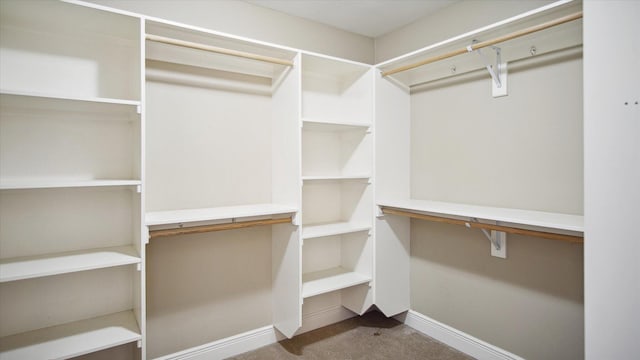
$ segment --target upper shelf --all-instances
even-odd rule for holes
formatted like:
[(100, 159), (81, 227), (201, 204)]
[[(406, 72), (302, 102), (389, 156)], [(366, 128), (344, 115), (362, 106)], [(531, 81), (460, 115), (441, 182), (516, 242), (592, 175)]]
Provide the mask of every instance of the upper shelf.
[(68, 96), (53, 94), (48, 94), (35, 92), (15, 91), (2, 89), (0, 92), (0, 106), (4, 107), (9, 106), (18, 108), (22, 108), (48, 110), (65, 110), (84, 111), (113, 112), (114, 110), (121, 109), (126, 112), (137, 113), (141, 102), (134, 100), (119, 99), (95, 97), (88, 97)]
[[(576, 0), (562, 0), (547, 5), (428, 46), (405, 55), (384, 62), (376, 65), (383, 73), (402, 67), (440, 57), (452, 51), (465, 50), (461, 55), (437, 61), (387, 76), (408, 87), (425, 83), (450, 76), (457, 75), (484, 68), (486, 64), (475, 54), (468, 54), (465, 49), (476, 41), (479, 42), (491, 40), (581, 11), (581, 2)], [(510, 62), (560, 50), (578, 46), (582, 44), (582, 20), (575, 20), (540, 31), (499, 43), (494, 46), (501, 48), (501, 56), (502, 62)], [(489, 47), (483, 50), (488, 59), (494, 59), (491, 48)]]
[(55, 179), (51, 180), (47, 179), (41, 180), (36, 179), (20, 180), (9, 180), (0, 178), (0, 190), (17, 190), (40, 189), (80, 188), (93, 187), (109, 187), (132, 186), (137, 186), (141, 185), (141, 180), (119, 180), (115, 179), (99, 180), (61, 180)]
[[(146, 59), (192, 66), (274, 79), (279, 77), (290, 66), (280, 64), (211, 51), (205, 49), (218, 48), (228, 50), (229, 53), (250, 53), (257, 58), (264, 57), (279, 59), (289, 63), (296, 57), (296, 52), (265, 43), (261, 43), (222, 34), (198, 27), (158, 19), (146, 20), (147, 44), (146, 49)], [(167, 43), (164, 39), (174, 43)]]
[(496, 221), (503, 223), (546, 228), (547, 229), (577, 232), (584, 232), (584, 223), (583, 216), (575, 215), (526, 210), (492, 207), (424, 200), (406, 200), (378, 201), (377, 205), (381, 207), (386, 207), (421, 213), (439, 215), (443, 216), (473, 218)]

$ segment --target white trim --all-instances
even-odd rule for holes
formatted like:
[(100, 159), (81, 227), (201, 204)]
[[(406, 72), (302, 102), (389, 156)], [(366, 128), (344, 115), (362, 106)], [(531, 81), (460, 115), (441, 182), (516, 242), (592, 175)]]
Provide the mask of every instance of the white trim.
[(179, 360), (183, 359), (196, 360), (205, 360), (223, 359), (266, 346), (275, 343), (280, 340), (273, 326), (267, 326), (229, 337), (164, 356), (156, 358), (156, 360)]
[(523, 360), (525, 359), (503, 349), (493, 345), (447, 325), (437, 321), (413, 310), (407, 312), (397, 316), (395, 318), (410, 327), (420, 332), (452, 347), (468, 355), (481, 360)]

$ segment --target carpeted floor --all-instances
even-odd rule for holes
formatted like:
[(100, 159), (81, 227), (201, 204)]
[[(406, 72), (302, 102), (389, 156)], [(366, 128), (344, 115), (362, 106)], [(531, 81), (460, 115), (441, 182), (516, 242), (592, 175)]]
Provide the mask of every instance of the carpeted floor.
[(395, 360), (410, 359), (467, 360), (472, 358), (431, 338), (424, 335), (392, 318), (387, 318), (379, 312), (373, 311), (359, 317), (352, 318), (336, 324), (302, 334), (295, 337), (231, 358), (235, 360), (270, 360), (303, 359), (324, 360), (329, 359), (352, 360), (391, 359)]

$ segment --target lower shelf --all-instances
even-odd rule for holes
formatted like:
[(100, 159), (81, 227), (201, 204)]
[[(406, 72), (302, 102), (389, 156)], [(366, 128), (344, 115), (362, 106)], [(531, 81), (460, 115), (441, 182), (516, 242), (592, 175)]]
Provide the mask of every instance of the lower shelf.
[(132, 310), (118, 313), (37, 330), (5, 337), (0, 339), (0, 356), (3, 360), (22, 359), (63, 359), (86, 354), (124, 344), (141, 340), (140, 332)]
[(306, 298), (362, 284), (370, 282), (373, 277), (350, 271), (341, 267), (304, 274), (303, 276), (302, 297)]

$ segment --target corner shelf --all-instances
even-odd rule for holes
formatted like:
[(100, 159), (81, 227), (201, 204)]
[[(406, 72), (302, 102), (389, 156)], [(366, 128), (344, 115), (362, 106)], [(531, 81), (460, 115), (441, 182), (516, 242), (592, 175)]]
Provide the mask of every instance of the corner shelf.
[(9, 180), (5, 180), (0, 182), (0, 190), (46, 189), (67, 188), (103, 187), (137, 186), (141, 185), (141, 180)]
[(3, 360), (24, 359), (58, 359), (74, 357), (124, 344), (138, 341), (142, 339), (133, 311), (125, 311), (113, 314), (32, 331), (5, 337), (0, 340), (0, 356)]
[(343, 289), (350, 287), (367, 283), (371, 281), (372, 277), (355, 272), (353, 272), (341, 267), (309, 273), (303, 275), (302, 297), (306, 298), (326, 293)]
[(34, 256), (0, 260), (0, 283), (75, 272), (141, 263), (141, 259), (137, 252), (133, 246), (122, 246), (69, 252), (40, 256)]
[(582, 233), (584, 230), (584, 221), (583, 216), (575, 215), (526, 210), (494, 207), (472, 205), (456, 203), (424, 200), (411, 200), (402, 200), (378, 201), (377, 205), (380, 207), (386, 207), (399, 209), (411, 212), (423, 213), (439, 215), (446, 217), (456, 217), (474, 218), (494, 221), (511, 224), (538, 227), (554, 230), (577, 232)]
[(303, 226), (302, 238), (307, 239), (330, 236), (339, 235), (363, 231), (368, 231), (373, 227), (368, 224), (356, 224), (348, 222), (334, 222), (336, 223), (316, 224)]

